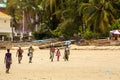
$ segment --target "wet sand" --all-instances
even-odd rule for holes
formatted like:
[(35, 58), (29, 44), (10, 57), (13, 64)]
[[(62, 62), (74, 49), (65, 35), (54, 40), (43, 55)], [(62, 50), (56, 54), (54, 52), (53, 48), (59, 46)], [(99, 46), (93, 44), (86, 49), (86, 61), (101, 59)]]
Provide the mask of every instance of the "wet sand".
[(16, 49), (12, 49), (11, 51), (13, 60), (13, 62), (11, 66), (10, 73), (8, 74), (5, 73), (4, 54), (5, 55), (6, 50), (0, 50), (0, 80), (119, 80), (120, 78), (120, 50), (71, 50), (70, 57), (69, 61), (66, 61), (66, 63), (63, 59), (64, 50), (62, 48), (61, 53), (60, 61), (58, 63), (55, 55), (54, 60), (54, 62), (51, 62), (49, 58), (49, 50), (47, 49), (41, 50), (37, 48), (36, 47), (34, 54), (33, 61), (32, 63), (28, 63), (27, 48), (24, 49), (23, 58), (21, 64), (18, 64), (17, 58), (16, 55)]

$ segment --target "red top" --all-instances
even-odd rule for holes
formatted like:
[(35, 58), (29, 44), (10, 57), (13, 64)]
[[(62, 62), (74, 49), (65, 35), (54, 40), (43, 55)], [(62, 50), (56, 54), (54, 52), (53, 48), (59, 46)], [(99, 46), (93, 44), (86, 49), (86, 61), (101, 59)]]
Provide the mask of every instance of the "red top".
[(53, 48), (50, 48), (50, 52), (54, 52), (53, 53), (55, 52), (55, 48), (51, 47)]

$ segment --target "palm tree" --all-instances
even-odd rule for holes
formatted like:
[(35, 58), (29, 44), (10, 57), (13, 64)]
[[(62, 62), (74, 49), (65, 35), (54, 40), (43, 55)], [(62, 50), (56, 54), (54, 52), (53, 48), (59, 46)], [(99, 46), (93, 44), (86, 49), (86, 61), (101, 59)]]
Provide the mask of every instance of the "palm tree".
[(15, 28), (17, 24), (17, 22), (15, 14), (16, 8), (17, 6), (15, 5), (19, 2), (12, 0), (10, 0), (6, 2), (7, 8), (6, 6), (7, 13), (11, 15), (12, 18), (11, 21), (12, 34), (12, 41), (14, 41), (14, 35), (13, 28)]
[(80, 3), (86, 0), (81, 1), (83, 0), (79, 1), (81, 0), (61, 0), (60, 4), (61, 3), (60, 5), (59, 3), (59, 7), (57, 11), (55, 12), (56, 16), (59, 16), (56, 18), (60, 19), (60, 22), (57, 28), (57, 31), (60, 31), (63, 35), (64, 33), (64, 37), (66, 35), (69, 36), (67, 35), (72, 36), (75, 32), (77, 34), (79, 32), (79, 28), (82, 23), (81, 18), (78, 14), (77, 9), (79, 4), (82, 4)]
[[(42, 22), (46, 24), (47, 25), (49, 29), (53, 30), (56, 29), (57, 26), (59, 21), (57, 18), (56, 14), (54, 14), (57, 10), (59, 6), (58, 2), (59, 4), (59, 1), (57, 0), (43, 0), (40, 5), (41, 5), (43, 9), (42, 14)], [(57, 6), (56, 7), (56, 5), (57, 5)]]
[(14, 0), (8, 0), (6, 4), (7, 5), (6, 9), (8, 14), (10, 14), (12, 17), (12, 24), (14, 25), (11, 25), (15, 27), (16, 25), (16, 18), (15, 13), (16, 15), (16, 9), (18, 2), (17, 0), (16, 1)]
[(115, 9), (112, 4), (112, 0), (89, 0), (89, 3), (84, 3), (80, 4), (80, 8), (79, 6), (78, 10), (81, 16), (82, 14), (83, 16), (83, 21), (87, 26), (88, 28), (94, 32), (106, 32), (106, 31), (110, 26), (113, 22), (114, 20)]
[(17, 22), (19, 22), (23, 20), (23, 11), (24, 13), (24, 24), (25, 22), (24, 26), (28, 29), (33, 31), (34, 29), (32, 28), (34, 28), (36, 24), (40, 24), (38, 22), (40, 21), (40, 17), (39, 19), (40, 16), (37, 16), (39, 20), (36, 21), (36, 14), (40, 14), (40, 12), (39, 8), (38, 3), (41, 3), (39, 2), (43, 0), (33, 0), (35, 1), (27, 0), (8, 0), (7, 3), (7, 12), (12, 16), (14, 20), (13, 19), (13, 23), (16, 23), (14, 26), (14, 27), (18, 27), (18, 26), (21, 27), (18, 25), (17, 24)]

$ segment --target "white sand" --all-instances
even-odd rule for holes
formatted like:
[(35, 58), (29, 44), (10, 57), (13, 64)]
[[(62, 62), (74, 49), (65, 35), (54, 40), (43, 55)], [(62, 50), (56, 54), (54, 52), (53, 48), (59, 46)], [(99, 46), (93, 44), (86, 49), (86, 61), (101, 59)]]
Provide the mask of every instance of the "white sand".
[(59, 62), (56, 61), (56, 57), (55, 55), (54, 62), (50, 62), (49, 55), (49, 50), (39, 50), (37, 47), (35, 50), (33, 59), (33, 63), (30, 64), (28, 63), (27, 48), (24, 49), (23, 59), (21, 64), (18, 64), (16, 54), (16, 50), (11, 50), (13, 61), (10, 71), (10, 74), (6, 74), (5, 71), (4, 57), (6, 50), (0, 50), (0, 80), (120, 80), (120, 50), (71, 50), (70, 59), (67, 63), (63, 59), (63, 54), (64, 50), (61, 50), (61, 54), (62, 54), (61, 58)]

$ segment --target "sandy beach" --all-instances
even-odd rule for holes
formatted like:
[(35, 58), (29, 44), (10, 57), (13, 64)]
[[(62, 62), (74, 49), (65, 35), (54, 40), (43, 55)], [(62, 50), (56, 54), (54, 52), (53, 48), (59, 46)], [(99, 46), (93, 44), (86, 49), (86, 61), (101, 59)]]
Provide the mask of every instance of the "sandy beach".
[[(50, 62), (49, 55), (49, 49), (45, 49), (41, 50), (37, 48), (35, 48), (34, 56), (33, 59), (33, 63), (28, 63), (27, 48), (24, 48), (24, 50), (22, 62), (23, 63), (19, 64), (18, 63), (16, 55), (16, 48), (15, 48), (11, 50), (12, 56), (13, 61), (11, 66), (10, 73), (8, 74), (5, 73), (4, 54), (5, 55), (6, 50), (0, 50), (0, 80), (119, 80), (120, 78), (120, 52), (119, 48), (115, 47), (115, 49), (107, 50), (103, 49), (103, 48), (99, 50), (84, 50), (86, 49), (81, 50), (74, 48), (77, 50), (71, 50), (70, 57), (69, 61), (66, 61), (66, 63), (63, 59), (64, 50), (63, 49), (59, 50), (61, 51), (61, 55), (59, 63), (58, 61), (57, 63), (56, 56), (54, 58), (54, 62)], [(72, 46), (71, 48), (73, 48)]]

